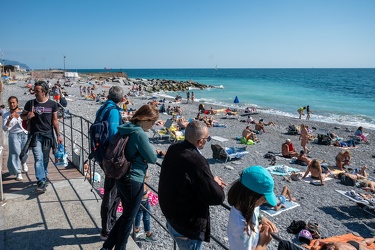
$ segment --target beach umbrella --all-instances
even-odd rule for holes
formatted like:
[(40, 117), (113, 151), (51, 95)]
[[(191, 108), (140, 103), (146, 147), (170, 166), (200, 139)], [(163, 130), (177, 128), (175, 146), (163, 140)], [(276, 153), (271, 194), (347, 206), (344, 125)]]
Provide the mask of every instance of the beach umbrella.
[(236, 96), (234, 100), (234, 103), (239, 103), (239, 100), (237, 96)]

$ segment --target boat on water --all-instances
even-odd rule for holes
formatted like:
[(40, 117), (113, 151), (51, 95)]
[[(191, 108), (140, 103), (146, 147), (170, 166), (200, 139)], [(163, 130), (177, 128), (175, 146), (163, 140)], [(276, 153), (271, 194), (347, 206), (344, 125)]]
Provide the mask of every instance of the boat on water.
[(104, 70), (110, 70), (112, 69), (108, 67), (104, 67)]

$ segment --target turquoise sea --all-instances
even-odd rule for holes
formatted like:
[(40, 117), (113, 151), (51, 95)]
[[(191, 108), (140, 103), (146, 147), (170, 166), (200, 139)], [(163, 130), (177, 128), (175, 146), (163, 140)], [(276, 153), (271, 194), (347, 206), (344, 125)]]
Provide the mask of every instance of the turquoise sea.
[[(311, 120), (317, 120), (332, 123), (338, 123), (344, 125), (363, 126), (364, 128), (375, 129), (375, 69), (245, 69), (220, 69), (110, 69), (114, 72), (125, 71), (130, 78), (185, 80), (192, 80), (204, 84), (216, 86), (223, 85), (224, 89), (193, 90), (197, 100), (207, 102), (206, 106), (211, 103), (236, 107), (257, 106), (261, 111), (292, 117), (297, 117), (297, 108), (309, 105), (312, 111)], [(79, 73), (90, 72), (105, 72), (109, 70), (87, 69), (75, 70)], [(232, 103), (237, 95), (240, 104)], [(164, 93), (173, 97), (178, 93)], [(180, 93), (182, 97), (186, 97), (186, 93)]]

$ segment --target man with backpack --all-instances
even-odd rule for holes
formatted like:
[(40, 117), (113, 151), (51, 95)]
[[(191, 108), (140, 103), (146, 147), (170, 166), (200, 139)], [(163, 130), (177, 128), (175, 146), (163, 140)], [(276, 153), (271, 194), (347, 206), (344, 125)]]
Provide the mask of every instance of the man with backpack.
[[(124, 94), (123, 89), (119, 86), (114, 86), (109, 89), (108, 99), (99, 109), (96, 114), (95, 123), (106, 121), (108, 125), (107, 129), (108, 129), (106, 137), (107, 137), (108, 141), (103, 143), (102, 148), (106, 145), (118, 131), (118, 126), (122, 124), (122, 120), (120, 112), (122, 109), (118, 105), (122, 102)], [(116, 180), (105, 175), (104, 188), (104, 193), (101, 206), (101, 210), (102, 230), (100, 236), (102, 240), (106, 240), (109, 233), (116, 221), (116, 211), (118, 206), (120, 202), (120, 198), (117, 192), (117, 189), (115, 184)], [(101, 168), (102, 167), (102, 163), (94, 154), (94, 157), (98, 162)], [(99, 152), (104, 151), (104, 149), (98, 149)]]

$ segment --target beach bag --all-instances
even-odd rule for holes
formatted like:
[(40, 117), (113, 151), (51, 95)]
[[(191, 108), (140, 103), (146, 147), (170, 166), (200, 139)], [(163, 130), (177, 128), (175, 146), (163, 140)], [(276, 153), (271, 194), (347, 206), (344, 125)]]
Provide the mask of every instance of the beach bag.
[(109, 140), (109, 126), (108, 119), (110, 111), (116, 107), (111, 107), (106, 110), (106, 112), (104, 115), (102, 120), (99, 120), (103, 111), (106, 109), (104, 107), (101, 113), (97, 115), (95, 122), (91, 125), (89, 129), (90, 141), (90, 148), (91, 152), (89, 155), (89, 159), (94, 159), (96, 162), (101, 163), (103, 159), (103, 154), (104, 156)]
[(348, 176), (343, 174), (341, 177), (340, 183), (346, 186), (354, 186), (356, 185), (356, 181), (352, 178)]
[(224, 149), (220, 145), (216, 144), (212, 144), (211, 147), (211, 148), (213, 152), (213, 158), (216, 159), (223, 160), (227, 158), (227, 154)]
[(68, 166), (67, 152), (66, 154), (66, 152), (63, 144), (59, 144), (57, 150), (55, 154), (55, 162), (56, 166)]
[(303, 220), (297, 221), (293, 220), (289, 227), (287, 227), (287, 232), (293, 234), (298, 234), (301, 230), (306, 229), (307, 224), (306, 223), (305, 221), (301, 221)]
[(317, 136), (318, 140), (318, 144), (321, 145), (331, 145), (331, 143), (332, 139), (327, 135), (320, 134)]
[(135, 159), (139, 155), (139, 151), (134, 155), (131, 161), (128, 161), (125, 155), (125, 150), (127, 143), (129, 139), (129, 135), (121, 135), (120, 133), (116, 133), (111, 140), (108, 145), (103, 156), (102, 165), (103, 170), (108, 177), (116, 179), (120, 179), (122, 177), (127, 173)]
[(299, 133), (297, 127), (294, 125), (289, 125), (287, 129), (288, 131), (287, 133), (291, 135), (297, 135)]

